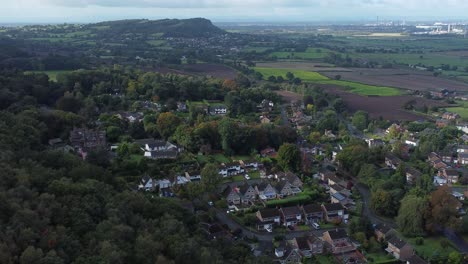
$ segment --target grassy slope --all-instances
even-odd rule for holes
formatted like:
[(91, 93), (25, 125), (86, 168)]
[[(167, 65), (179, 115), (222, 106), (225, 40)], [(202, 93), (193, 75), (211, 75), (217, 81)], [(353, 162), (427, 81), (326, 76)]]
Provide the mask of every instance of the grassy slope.
[(49, 79), (52, 81), (57, 81), (57, 77), (59, 74), (71, 72), (72, 71), (63, 70), (59, 70), (57, 71), (31, 71), (25, 72), (26, 74), (39, 73), (43, 73), (49, 76)]

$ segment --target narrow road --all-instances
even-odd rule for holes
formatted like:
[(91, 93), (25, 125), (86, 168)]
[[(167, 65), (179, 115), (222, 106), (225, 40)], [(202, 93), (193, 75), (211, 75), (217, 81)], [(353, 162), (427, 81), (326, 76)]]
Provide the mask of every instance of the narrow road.
[(285, 126), (290, 126), (290, 124), (286, 110), (286, 104), (282, 104), (284, 105), (281, 105), (281, 111), (282, 125)]
[(285, 233), (277, 233), (273, 232), (271, 233), (255, 231), (252, 231), (236, 222), (225, 212), (219, 209), (215, 209), (216, 211), (216, 216), (218, 220), (222, 223), (227, 225), (231, 230), (241, 229), (244, 236), (251, 238), (256, 237), (260, 241), (272, 241), (276, 235), (284, 235), (286, 240), (290, 240), (294, 238), (301, 237), (306, 235), (313, 234), (318, 237), (321, 237), (325, 231), (335, 229), (337, 228), (332, 228), (316, 230), (302, 231), (288, 231)]
[(397, 228), (397, 227), (396, 223), (392, 220), (388, 219), (385, 219), (381, 217), (376, 215), (370, 207), (370, 203), (371, 195), (370, 190), (365, 186), (361, 184), (356, 181), (353, 182), (355, 182), (355, 186), (358, 190), (361, 195), (363, 202), (363, 215), (367, 217), (373, 224), (379, 224), (388, 226), (392, 228)]

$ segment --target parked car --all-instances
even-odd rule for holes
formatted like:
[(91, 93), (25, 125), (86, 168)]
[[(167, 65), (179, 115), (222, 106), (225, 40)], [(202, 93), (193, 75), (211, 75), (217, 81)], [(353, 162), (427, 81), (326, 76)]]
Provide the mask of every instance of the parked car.
[(321, 229), (320, 228), (320, 225), (317, 223), (312, 223), (312, 227), (317, 230)]
[(270, 233), (272, 233), (272, 231), (273, 231), (271, 227), (267, 228), (265, 230)]
[(246, 175), (244, 176), (246, 180), (250, 180), (250, 176), (248, 174), (244, 174)]

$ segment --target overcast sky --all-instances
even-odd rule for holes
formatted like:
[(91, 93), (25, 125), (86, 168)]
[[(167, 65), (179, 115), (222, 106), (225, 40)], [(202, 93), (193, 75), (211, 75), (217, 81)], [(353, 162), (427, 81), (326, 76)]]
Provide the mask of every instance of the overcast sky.
[(468, 19), (468, 0), (320, 0), (0, 0), (0, 22), (4, 23), (21, 22), (39, 22), (43, 23), (54, 22), (92, 22), (110, 20), (134, 18), (147, 18), (151, 19), (172, 18), (206, 17), (215, 21), (292, 21), (375, 20), (378, 16), (382, 18), (411, 20), (428, 19)]

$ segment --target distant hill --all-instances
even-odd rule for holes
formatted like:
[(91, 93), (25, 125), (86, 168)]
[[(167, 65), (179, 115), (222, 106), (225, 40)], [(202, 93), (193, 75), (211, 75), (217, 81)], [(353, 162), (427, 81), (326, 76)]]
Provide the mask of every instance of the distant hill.
[(174, 19), (152, 20), (143, 19), (133, 20), (127, 20), (111, 21), (88, 25), (88, 27), (95, 28), (100, 28), (104, 31), (111, 32), (114, 34), (137, 33), (146, 34), (161, 34), (166, 37), (184, 37), (188, 38), (197, 37), (208, 37), (227, 33), (225, 31), (213, 25), (211, 21), (203, 18), (193, 18), (191, 19)]

